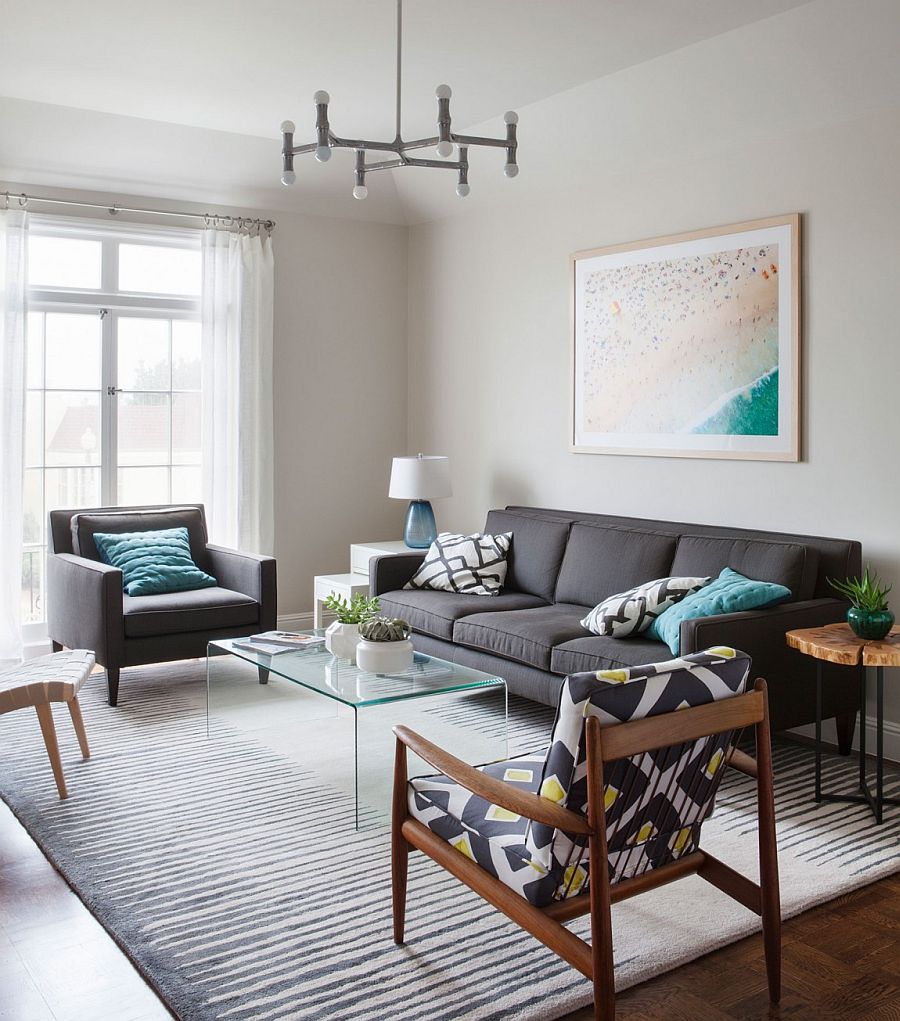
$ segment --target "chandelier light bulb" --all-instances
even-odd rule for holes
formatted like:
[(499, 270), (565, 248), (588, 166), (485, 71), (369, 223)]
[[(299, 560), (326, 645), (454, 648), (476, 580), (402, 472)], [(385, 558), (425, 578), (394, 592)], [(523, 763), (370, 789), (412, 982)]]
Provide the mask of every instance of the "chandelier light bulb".
[(315, 150), (315, 157), (318, 162), (324, 163), (331, 159), (331, 148), (326, 145), (319, 145)]
[(453, 154), (453, 143), (444, 139), (443, 141), (439, 142), (437, 146), (437, 151), (438, 155), (446, 158)]
[(314, 93), (313, 100), (316, 105), (327, 105), (330, 101), (330, 96), (325, 90), (319, 90)]
[(516, 112), (512, 111), (507, 111), (504, 115), (504, 122), (509, 125), (511, 124), (514, 125), (518, 123), (518, 116)]
[(280, 127), (281, 133), (294, 133), (296, 128), (295, 123), (289, 120), (286, 120), (281, 123)]
[(364, 185), (355, 185), (352, 192), (354, 198), (358, 200), (364, 200), (368, 194), (368, 188)]
[(435, 94), (438, 99), (450, 99), (452, 95), (452, 90), (450, 86), (446, 84), (440, 84), (435, 90)]
[(504, 167), (504, 175), (508, 178), (514, 178), (518, 175), (519, 169), (518, 165), (514, 163), (507, 163)]
[(464, 198), (469, 195), (470, 191), (470, 187), (468, 183), (458, 183), (456, 190), (457, 195), (461, 198)]
[(283, 185), (288, 186), (293, 185), (296, 180), (296, 175), (294, 171), (284, 171), (281, 176), (281, 181)]

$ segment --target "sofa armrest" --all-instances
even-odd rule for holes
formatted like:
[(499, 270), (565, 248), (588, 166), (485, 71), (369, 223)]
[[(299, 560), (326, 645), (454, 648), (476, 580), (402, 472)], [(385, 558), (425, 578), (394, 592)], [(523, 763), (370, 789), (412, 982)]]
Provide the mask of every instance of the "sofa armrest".
[(48, 555), (47, 572), (47, 604), (48, 632), (50, 639), (70, 648), (92, 649), (99, 664), (117, 666), (121, 663), (124, 638), (122, 573), (118, 568), (72, 554), (60, 553)]
[(209, 544), (207, 548), (212, 572), (220, 586), (253, 598), (260, 605), (259, 622), (261, 630), (271, 630), (277, 627), (277, 580), (276, 561), (273, 557), (243, 552)]
[(688, 654), (718, 645), (727, 645), (752, 654), (764, 643), (773, 642), (778, 644), (779, 649), (787, 649), (784, 633), (789, 630), (819, 626), (845, 620), (847, 605), (843, 600), (824, 598), (783, 604), (772, 608), (703, 617), (682, 621), (680, 634), (681, 654)]
[(427, 551), (384, 555), (371, 558), (369, 562), (370, 582), (370, 597), (379, 595), (402, 588), (414, 575), (424, 559)]

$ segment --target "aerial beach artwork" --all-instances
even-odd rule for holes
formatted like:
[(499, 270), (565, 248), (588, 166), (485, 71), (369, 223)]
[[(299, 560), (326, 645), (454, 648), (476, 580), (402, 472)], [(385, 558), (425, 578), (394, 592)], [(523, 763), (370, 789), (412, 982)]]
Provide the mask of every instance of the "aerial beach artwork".
[(798, 460), (799, 322), (799, 216), (790, 216), (575, 254), (574, 267), (573, 450), (587, 452)]

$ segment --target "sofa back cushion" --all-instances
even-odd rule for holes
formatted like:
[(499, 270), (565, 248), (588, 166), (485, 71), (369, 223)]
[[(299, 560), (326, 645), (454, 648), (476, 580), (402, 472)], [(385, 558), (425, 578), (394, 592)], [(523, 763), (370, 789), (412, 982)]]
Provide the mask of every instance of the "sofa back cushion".
[(120, 511), (85, 512), (74, 515), (71, 520), (72, 550), (75, 555), (94, 560), (102, 560), (93, 539), (93, 533), (111, 533), (140, 532), (187, 527), (191, 556), (195, 564), (209, 574), (211, 565), (206, 547), (208, 541), (204, 516), (200, 507), (173, 507), (148, 511)]
[(700, 535), (684, 535), (679, 539), (672, 568), (672, 574), (701, 574), (717, 577), (725, 566), (755, 580), (776, 583), (790, 589), (794, 600), (811, 599), (815, 590), (818, 565), (818, 554), (816, 550), (800, 544)]
[(512, 544), (507, 559), (507, 571), (504, 590), (528, 593), (550, 602), (553, 598), (571, 524), (569, 521), (559, 518), (512, 513), (501, 510), (490, 510), (483, 531), (492, 534), (512, 532)]
[(557, 602), (594, 606), (607, 597), (655, 579), (666, 577), (675, 572), (670, 570), (677, 540), (672, 536), (651, 531), (575, 523), (572, 527), (559, 575), (555, 596)]

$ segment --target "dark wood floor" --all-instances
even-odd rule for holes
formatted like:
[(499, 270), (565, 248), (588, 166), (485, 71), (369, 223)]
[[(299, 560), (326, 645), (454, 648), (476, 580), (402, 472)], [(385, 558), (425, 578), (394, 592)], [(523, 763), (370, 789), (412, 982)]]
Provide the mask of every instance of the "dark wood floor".
[[(771, 1018), (810, 1021), (900, 1021), (900, 876), (895, 876), (825, 905), (785, 923), (784, 995), (780, 1009), (770, 1012), (766, 991), (760, 938), (752, 937), (619, 995), (619, 1021), (752, 1021)], [(0, 1020), (5, 1021), (163, 1021), (170, 1016), (105, 932), (58, 875), (5, 806), (0, 801)], [(580, 1010), (566, 1021), (587, 1021), (593, 1013)]]

